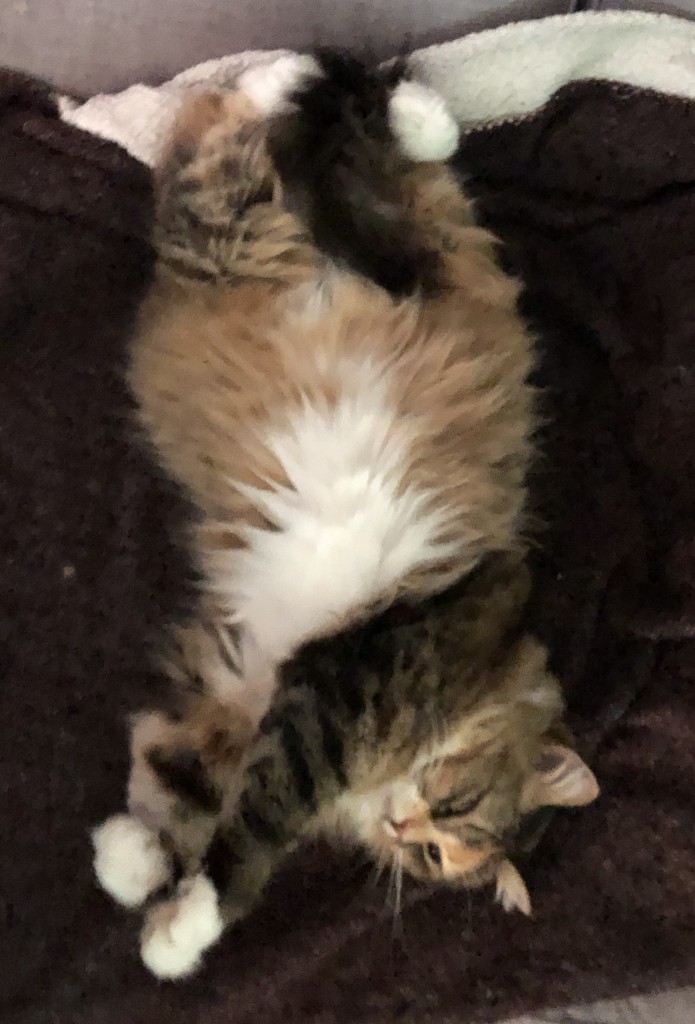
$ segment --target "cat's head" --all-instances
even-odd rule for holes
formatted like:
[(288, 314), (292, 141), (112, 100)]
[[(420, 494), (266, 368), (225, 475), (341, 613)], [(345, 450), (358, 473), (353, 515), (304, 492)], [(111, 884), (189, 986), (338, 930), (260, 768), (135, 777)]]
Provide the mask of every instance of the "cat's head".
[(385, 847), (410, 875), (425, 881), (472, 888), (496, 881), (498, 896), (505, 908), (530, 913), (530, 902), (526, 887), (512, 861), (533, 814), (541, 808), (585, 806), (598, 796), (598, 783), (589, 768), (572, 748), (549, 741), (539, 746), (535, 762), (523, 768), (506, 752), (487, 759), (483, 753), (457, 752), (423, 769), (419, 779), (404, 780), (392, 788), (384, 805), (381, 833), (375, 844), (382, 853)]
[(599, 787), (593, 772), (566, 740), (568, 734), (561, 722), (559, 688), (551, 675), (538, 684), (520, 688), (493, 725), (487, 713), (492, 709), (483, 705), (426, 758), (385, 791), (368, 842), (381, 861), (386, 853), (406, 873), (430, 883), (473, 888), (496, 882), (497, 897), (505, 909), (530, 913), (530, 899), (524, 882), (513, 862), (518, 855), (528, 853), (544, 809), (583, 807), (598, 797)]

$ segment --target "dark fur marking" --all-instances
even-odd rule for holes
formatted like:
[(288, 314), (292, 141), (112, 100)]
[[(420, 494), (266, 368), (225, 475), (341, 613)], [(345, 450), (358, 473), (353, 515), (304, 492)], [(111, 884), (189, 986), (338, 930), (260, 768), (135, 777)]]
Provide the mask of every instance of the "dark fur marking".
[(207, 691), (207, 685), (201, 675), (197, 672), (191, 673), (187, 666), (183, 666), (186, 673), (186, 679), (187, 687), (192, 693), (199, 694), (205, 694)]
[(347, 787), (348, 781), (344, 768), (344, 746), (343, 739), (324, 709), (318, 708), (318, 718), (321, 731), (323, 752), (329, 765), (342, 787)]
[(510, 841), (505, 841), (505, 845), (516, 855), (522, 858), (529, 855), (539, 843), (551, 820), (556, 812), (556, 808), (548, 807), (541, 807), (531, 812), (522, 818), (517, 833)]
[(279, 846), (283, 845), (283, 835), (280, 830), (270, 821), (250, 808), (245, 808), (240, 812), (242, 816), (242, 820), (255, 840), (268, 846)]
[(212, 840), (205, 855), (203, 863), (205, 871), (220, 896), (228, 892), (231, 886), (234, 870), (242, 861), (224, 832), (218, 830)]
[(153, 747), (146, 754), (146, 761), (154, 771), (162, 784), (181, 799), (205, 813), (214, 814), (220, 811), (222, 802), (220, 793), (208, 776), (199, 756), (195, 751), (183, 749), (166, 754), (160, 747)]
[(219, 275), (214, 273), (209, 272), (199, 267), (194, 267), (186, 260), (168, 256), (161, 257), (166, 265), (176, 272), (184, 276), (205, 282), (213, 282), (218, 280)]
[(352, 718), (357, 719), (365, 713), (367, 707), (362, 682), (362, 674), (359, 667), (359, 654), (355, 653), (352, 657), (341, 661), (340, 668), (335, 671), (335, 683), (338, 696)]
[(271, 821), (256, 811), (246, 800), (240, 808), (239, 812), (244, 825), (256, 841), (275, 847), (282, 846), (284, 839), (284, 831)]
[(259, 725), (258, 731), (259, 735), (268, 736), (282, 725), (283, 713), (283, 708), (276, 705), (270, 708), (263, 717)]
[(298, 797), (304, 805), (315, 807), (315, 784), (312, 772), (305, 756), (301, 734), (290, 719), (286, 718), (283, 722), (281, 728), (282, 746), (295, 783)]

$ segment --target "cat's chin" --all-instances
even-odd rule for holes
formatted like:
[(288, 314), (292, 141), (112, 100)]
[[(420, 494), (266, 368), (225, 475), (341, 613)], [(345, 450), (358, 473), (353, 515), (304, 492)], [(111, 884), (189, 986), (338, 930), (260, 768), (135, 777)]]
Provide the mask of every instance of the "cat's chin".
[(399, 844), (389, 817), (389, 802), (386, 793), (371, 794), (368, 798), (348, 797), (342, 804), (336, 817), (324, 821), (324, 828), (333, 841), (345, 841), (348, 845), (362, 848), (377, 864), (386, 864), (397, 855)]
[(388, 817), (380, 817), (367, 829), (363, 829), (359, 837), (360, 842), (369, 852), (372, 858), (378, 863), (384, 864), (398, 855), (399, 844), (397, 835)]
[(388, 818), (383, 818), (374, 829), (373, 840), (373, 845), (381, 851), (388, 851), (395, 854), (399, 848), (399, 844), (397, 834), (393, 826)]
[(384, 869), (388, 870), (390, 866), (396, 864), (398, 857), (398, 845), (384, 833), (375, 832), (371, 837), (362, 839), (359, 844), (359, 848), (366, 854), (369, 861), (376, 865), (379, 872)]

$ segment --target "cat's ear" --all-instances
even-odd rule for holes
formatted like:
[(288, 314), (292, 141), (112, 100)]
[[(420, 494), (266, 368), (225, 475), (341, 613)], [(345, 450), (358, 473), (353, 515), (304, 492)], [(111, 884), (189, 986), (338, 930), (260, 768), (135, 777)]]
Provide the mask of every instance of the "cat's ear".
[(599, 785), (592, 771), (575, 751), (568, 747), (557, 744), (546, 744), (541, 750), (522, 792), (521, 806), (523, 811), (527, 812), (541, 806), (574, 807), (584, 806), (595, 800), (599, 793)]
[(518, 910), (527, 916), (531, 916), (531, 902), (527, 887), (521, 875), (515, 866), (509, 860), (505, 860), (499, 868), (496, 881), (496, 899), (502, 906), (505, 911), (510, 912), (514, 910)]

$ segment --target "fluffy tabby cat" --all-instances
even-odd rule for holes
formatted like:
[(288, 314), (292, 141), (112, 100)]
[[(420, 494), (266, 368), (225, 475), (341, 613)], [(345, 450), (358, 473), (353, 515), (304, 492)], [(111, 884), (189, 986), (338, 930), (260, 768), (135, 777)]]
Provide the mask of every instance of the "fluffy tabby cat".
[(528, 577), (523, 562), (524, 484), (533, 425), (530, 342), (515, 310), (517, 287), (496, 266), (494, 239), (474, 224), (470, 203), (446, 165), (430, 158), (449, 156), (457, 137), (441, 101), (413, 83), (389, 83), (345, 58), (325, 55), (320, 65), (301, 60), (246, 74), (234, 94), (198, 96), (184, 110), (160, 175), (157, 229), (159, 271), (134, 343), (131, 379), (144, 423), (168, 470), (186, 487), (200, 513), (193, 540), (205, 586), (197, 617), (179, 631), (167, 666), (184, 693), (178, 716), (145, 715), (134, 728), (131, 812), (108, 820), (94, 835), (97, 877), (116, 900), (134, 907), (182, 873), (174, 895), (150, 908), (142, 937), (142, 958), (159, 977), (180, 977), (192, 971), (226, 925), (247, 913), (275, 869), (305, 836), (320, 830), (347, 834), (419, 877), (468, 886), (495, 880), (504, 905), (529, 910), (525, 886), (509, 858), (524, 815), (541, 806), (587, 804), (598, 792), (593, 775), (562, 737), (562, 699), (539, 644), (519, 631)]

